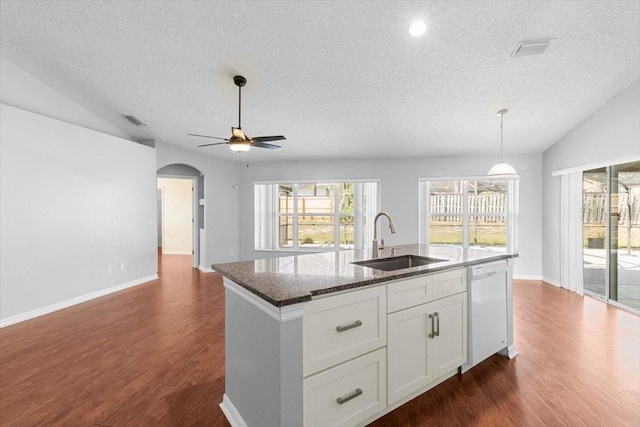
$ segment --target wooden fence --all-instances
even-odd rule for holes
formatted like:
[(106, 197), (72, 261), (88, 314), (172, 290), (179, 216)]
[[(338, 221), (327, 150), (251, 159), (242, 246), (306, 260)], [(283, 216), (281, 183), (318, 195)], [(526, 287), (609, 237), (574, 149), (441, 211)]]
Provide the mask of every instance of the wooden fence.
[[(607, 216), (606, 193), (583, 193), (583, 204), (582, 219), (584, 224), (605, 225)], [(618, 202), (619, 224), (627, 224), (629, 219), (632, 225), (640, 225), (640, 195), (636, 194), (620, 193), (617, 194)]]
[[(504, 222), (506, 219), (506, 195), (503, 193), (485, 193), (480, 195), (468, 194), (469, 212), (471, 216), (477, 214), (482, 217), (482, 222)], [(463, 199), (462, 194), (458, 193), (452, 194), (431, 194), (429, 197), (429, 204), (430, 220), (433, 222), (461, 222), (462, 204)]]
[[(502, 193), (486, 193), (479, 195), (469, 194), (469, 212), (472, 216), (477, 213), (482, 216), (484, 222), (504, 222), (506, 211), (506, 195)], [(432, 194), (429, 198), (429, 209), (432, 222), (461, 222), (462, 202), (462, 193), (452, 194)], [(604, 225), (607, 217), (606, 200), (606, 193), (583, 193), (582, 224)], [(636, 194), (620, 193), (617, 197), (617, 201), (620, 224), (627, 224), (629, 220), (632, 225), (640, 225), (640, 195)]]

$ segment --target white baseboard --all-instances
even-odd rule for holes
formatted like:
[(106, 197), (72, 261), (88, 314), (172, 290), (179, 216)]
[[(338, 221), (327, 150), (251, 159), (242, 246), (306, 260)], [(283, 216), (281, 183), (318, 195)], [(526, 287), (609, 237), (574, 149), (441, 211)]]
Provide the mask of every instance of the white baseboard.
[(194, 255), (190, 252), (181, 252), (167, 251), (163, 251), (162, 254), (165, 255)]
[(223, 401), (219, 405), (225, 416), (231, 425), (233, 427), (247, 427), (247, 424), (242, 417), (228, 397), (225, 392), (223, 396)]
[(514, 274), (513, 279), (516, 280), (534, 280), (539, 281), (543, 280), (542, 276), (538, 275), (528, 275)]
[(200, 265), (198, 268), (201, 272), (206, 273), (212, 273), (216, 271), (214, 269), (208, 268), (204, 266)]
[(148, 282), (152, 280), (158, 279), (158, 275), (154, 274), (108, 288), (103, 289), (87, 294), (83, 295), (64, 301), (40, 308), (16, 315), (6, 318), (0, 320), (0, 328), (8, 326), (50, 313), (110, 294), (132, 287)]
[(557, 287), (561, 287), (560, 283), (548, 277), (544, 276), (543, 275), (541, 280), (547, 283)]

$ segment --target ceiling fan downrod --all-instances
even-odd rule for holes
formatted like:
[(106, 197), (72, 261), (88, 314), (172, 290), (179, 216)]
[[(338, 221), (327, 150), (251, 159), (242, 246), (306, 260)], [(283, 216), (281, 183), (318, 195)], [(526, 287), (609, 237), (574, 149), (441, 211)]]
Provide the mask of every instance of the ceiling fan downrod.
[(246, 84), (246, 78), (242, 76), (238, 75), (235, 75), (233, 79), (235, 85), (238, 86), (239, 90), (239, 120), (238, 129), (242, 130), (241, 129), (241, 90)]

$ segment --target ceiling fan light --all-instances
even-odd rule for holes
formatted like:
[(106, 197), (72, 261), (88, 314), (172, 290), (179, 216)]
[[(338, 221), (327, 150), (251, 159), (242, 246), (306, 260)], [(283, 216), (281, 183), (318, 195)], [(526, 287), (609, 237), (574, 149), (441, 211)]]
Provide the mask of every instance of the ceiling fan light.
[(229, 146), (232, 151), (239, 152), (245, 152), (250, 150), (251, 146), (248, 142), (237, 142), (235, 143), (230, 143)]
[(490, 168), (486, 176), (497, 177), (516, 177), (517, 173), (514, 167), (507, 163), (499, 163)]

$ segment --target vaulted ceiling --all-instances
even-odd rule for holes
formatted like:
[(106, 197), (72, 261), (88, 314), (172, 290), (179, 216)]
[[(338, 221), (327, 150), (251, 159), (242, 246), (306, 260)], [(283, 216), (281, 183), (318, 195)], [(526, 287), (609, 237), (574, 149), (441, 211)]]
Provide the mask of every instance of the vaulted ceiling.
[[(258, 161), (330, 158), (374, 158), (498, 153), (499, 147), (499, 108), (509, 108), (504, 125), (506, 153), (541, 153), (619, 92), (640, 78), (640, 1), (563, 1), (299, 2), (119, 1), (115, 2), (5, 1), (0, 2), (1, 55), (137, 139), (152, 138), (225, 159)], [(187, 132), (227, 137), (237, 122), (237, 90), (231, 78), (240, 73), (249, 80), (243, 91), (242, 127), (248, 135), (287, 135), (281, 151), (256, 150), (237, 155), (224, 146), (195, 148), (208, 141), (188, 136)], [(541, 55), (518, 57), (511, 56), (520, 41), (551, 39), (550, 47)], [(416, 39), (408, 34), (408, 26), (418, 18), (427, 23), (427, 34)], [(149, 126), (134, 127), (121, 116), (132, 113)]]

